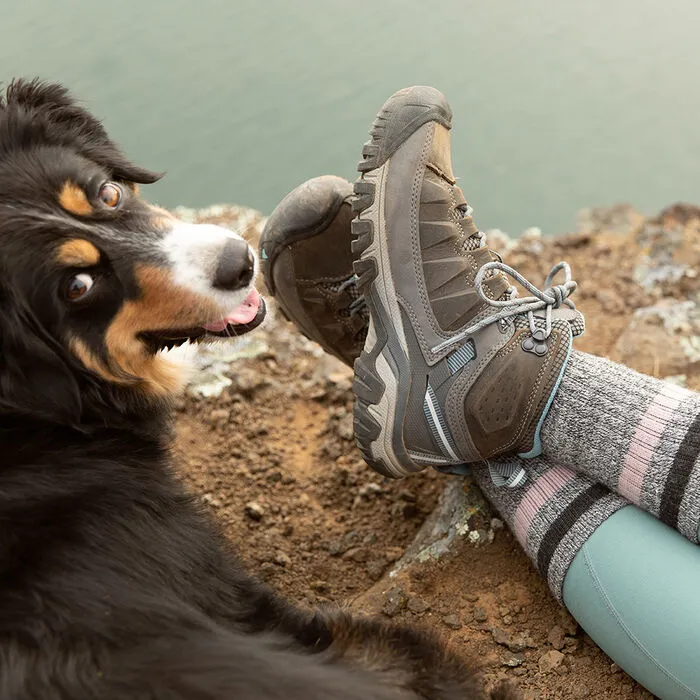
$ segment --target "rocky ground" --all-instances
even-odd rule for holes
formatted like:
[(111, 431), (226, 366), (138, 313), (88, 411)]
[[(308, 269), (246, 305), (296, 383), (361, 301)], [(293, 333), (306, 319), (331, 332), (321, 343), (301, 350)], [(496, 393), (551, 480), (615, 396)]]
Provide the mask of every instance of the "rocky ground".
[[(273, 311), (260, 332), (201, 356), (202, 370), (179, 407), (178, 448), (183, 475), (218, 517), (253, 572), (303, 606), (338, 602), (359, 611), (438, 628), (482, 673), (487, 684), (508, 677), (520, 688), (524, 698), (642, 698), (651, 696), (602, 653), (554, 599), (517, 544), (470, 482), (426, 473), (401, 482), (388, 481), (366, 468), (352, 442), (351, 372), (296, 332)], [(581, 286), (574, 298), (587, 316), (588, 332), (577, 344), (580, 349), (613, 358), (635, 368), (700, 390), (700, 208), (678, 204), (647, 220), (626, 206), (583, 213), (577, 233), (545, 240), (533, 229), (516, 240), (491, 231), (489, 243), (537, 284), (554, 262), (568, 259)], [(181, 217), (229, 224), (255, 242), (263, 217), (239, 207), (215, 207), (198, 212), (180, 210)]]

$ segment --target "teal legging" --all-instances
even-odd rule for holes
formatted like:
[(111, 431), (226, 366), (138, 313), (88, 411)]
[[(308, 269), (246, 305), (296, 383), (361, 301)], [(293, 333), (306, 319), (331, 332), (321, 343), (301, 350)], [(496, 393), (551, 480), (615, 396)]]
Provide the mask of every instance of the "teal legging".
[(675, 531), (631, 504), (616, 512), (595, 531), (576, 556), (566, 575), (563, 591), (565, 605), (595, 642), (619, 665), (640, 683), (663, 700), (700, 699), (700, 549)]

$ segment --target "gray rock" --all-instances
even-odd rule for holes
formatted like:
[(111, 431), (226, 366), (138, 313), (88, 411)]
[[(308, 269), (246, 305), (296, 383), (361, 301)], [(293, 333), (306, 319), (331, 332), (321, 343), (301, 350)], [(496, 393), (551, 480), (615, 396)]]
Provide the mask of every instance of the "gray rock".
[(657, 376), (681, 375), (686, 374), (693, 364), (700, 362), (700, 304), (693, 300), (681, 301), (669, 298), (661, 300), (655, 305), (639, 309), (635, 312), (628, 326), (619, 337), (611, 353), (612, 359), (629, 365), (640, 371)]
[(697, 211), (693, 212), (669, 208), (656, 217), (646, 221), (636, 236), (636, 242), (640, 249), (646, 253), (641, 257), (633, 272), (635, 281), (649, 292), (660, 286), (677, 285), (689, 272), (691, 276), (696, 273), (697, 257), (697, 248), (694, 252), (694, 260), (689, 247), (695, 234), (697, 237), (697, 229), (693, 224), (697, 225)]
[(394, 617), (406, 609), (408, 602), (408, 597), (403, 589), (399, 586), (395, 586), (385, 594), (385, 600), (382, 608), (382, 612), (389, 617)]
[(499, 627), (494, 627), (491, 629), (492, 637), (496, 643), (505, 646), (509, 644), (510, 638), (506, 631)]
[(536, 648), (537, 645), (532, 638), (525, 634), (520, 634), (508, 640), (507, 645), (510, 651), (517, 653), (526, 649)]
[(486, 610), (481, 606), (476, 606), (474, 610), (474, 617), (475, 621), (480, 622), (485, 622), (488, 618)]
[(461, 628), (462, 624), (458, 615), (453, 613), (445, 616), (442, 619), (443, 623), (449, 628), (453, 630), (457, 630)]
[(485, 543), (490, 543), (493, 538), (493, 530), (491, 526), (493, 511), (470, 477), (463, 479), (451, 479), (447, 483), (436, 508), (426, 520), (416, 536), (392, 571), (396, 572), (415, 562), (423, 562), (439, 558), (449, 551), (455, 539), (469, 535), (473, 530), (478, 541), (482, 542), (478, 531), (486, 532)]
[(524, 655), (520, 653), (509, 653), (501, 657), (501, 661), (503, 666), (512, 667), (517, 667), (523, 664), (525, 660)]

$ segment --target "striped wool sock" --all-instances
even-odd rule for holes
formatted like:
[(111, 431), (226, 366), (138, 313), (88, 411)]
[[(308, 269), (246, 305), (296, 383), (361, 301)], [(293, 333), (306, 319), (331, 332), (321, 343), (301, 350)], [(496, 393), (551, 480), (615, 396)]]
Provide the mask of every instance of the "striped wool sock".
[(603, 484), (669, 525), (694, 542), (698, 542), (700, 519), (700, 395), (665, 382), (641, 374), (605, 359), (574, 351), (542, 430), (543, 454), (547, 460), (585, 475), (591, 480)]
[(480, 487), (509, 526), (524, 549), (547, 582), (555, 597), (561, 602), (564, 579), (573, 559), (594, 531), (612, 514), (629, 503), (600, 484), (592, 482), (583, 476), (563, 467), (551, 465), (541, 457), (527, 461), (515, 458), (513, 462), (526, 467), (528, 479), (522, 486), (511, 488), (494, 485), (488, 467), (480, 466), (473, 468), (472, 473)]

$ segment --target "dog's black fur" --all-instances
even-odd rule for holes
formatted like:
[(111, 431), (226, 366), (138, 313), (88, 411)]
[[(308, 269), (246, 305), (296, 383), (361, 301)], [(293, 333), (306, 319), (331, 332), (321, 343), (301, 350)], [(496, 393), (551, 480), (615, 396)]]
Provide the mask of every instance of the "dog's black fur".
[[(139, 298), (139, 289), (131, 269), (134, 257), (147, 255), (157, 210), (130, 193), (118, 216), (95, 205), (83, 219), (59, 208), (55, 195), (65, 181), (84, 183), (89, 199), (93, 177), (113, 180), (135, 190), (134, 183), (153, 183), (159, 175), (134, 166), (124, 157), (95, 118), (78, 106), (61, 86), (15, 80), (0, 103), (0, 696), (1, 700), (164, 699), (346, 700), (430, 698), (449, 700), (482, 697), (468, 669), (432, 635), (334, 611), (308, 613), (295, 608), (246, 574), (217, 528), (175, 477), (171, 464), (168, 395), (149, 391), (137, 382), (89, 368), (69, 343), (78, 336), (98, 355), (108, 353), (101, 334), (124, 300)], [(69, 305), (61, 295), (67, 272), (55, 263), (56, 249), (77, 232), (81, 238), (100, 242), (102, 296), (84, 307)]]

